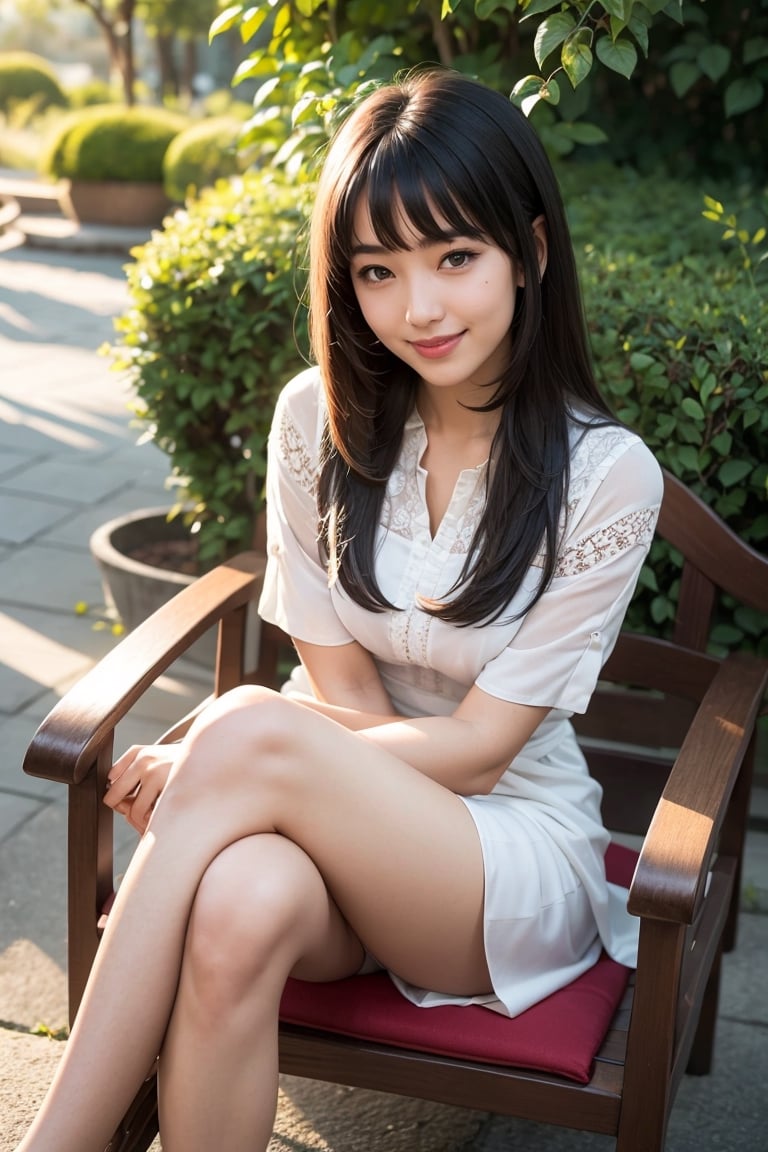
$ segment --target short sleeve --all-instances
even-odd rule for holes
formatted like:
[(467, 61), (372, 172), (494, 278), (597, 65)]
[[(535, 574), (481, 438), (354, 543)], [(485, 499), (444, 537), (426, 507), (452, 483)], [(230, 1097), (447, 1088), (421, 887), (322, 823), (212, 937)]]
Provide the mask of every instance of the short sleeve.
[(318, 516), (316, 502), (319, 446), (323, 420), (318, 372), (311, 368), (291, 381), (278, 398), (269, 438), (267, 472), (267, 563), (259, 610), (261, 618), (276, 625), (293, 637), (311, 643), (330, 646), (348, 643), (353, 639), (338, 618), (332, 602), (326, 567), (322, 560), (318, 538)]
[(585, 712), (603, 666), (614, 646), (654, 531), (663, 492), (662, 472), (649, 450), (633, 437), (631, 445), (612, 461), (597, 485), (572, 509), (553, 579), (543, 595), (526, 615), (510, 644), (485, 665), (475, 683), (480, 689), (500, 699), (580, 713)]

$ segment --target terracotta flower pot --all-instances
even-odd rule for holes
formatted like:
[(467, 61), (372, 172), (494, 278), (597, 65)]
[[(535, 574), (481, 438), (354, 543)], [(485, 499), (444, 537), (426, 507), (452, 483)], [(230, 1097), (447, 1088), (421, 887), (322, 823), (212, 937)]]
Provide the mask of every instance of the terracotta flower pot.
[(159, 226), (172, 205), (160, 183), (69, 180), (62, 194), (61, 205), (65, 214), (75, 222), (128, 227)]

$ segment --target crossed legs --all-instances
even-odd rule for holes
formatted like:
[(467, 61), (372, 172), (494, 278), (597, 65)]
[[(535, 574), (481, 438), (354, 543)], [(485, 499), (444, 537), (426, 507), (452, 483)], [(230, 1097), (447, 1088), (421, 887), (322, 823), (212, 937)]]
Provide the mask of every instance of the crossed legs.
[(288, 974), (322, 980), (350, 974), (361, 965), (363, 945), (410, 982), (446, 991), (473, 995), (490, 990), (482, 932), (483, 874), (480, 847), (472, 819), (459, 798), (394, 757), (324, 717), (260, 688), (238, 689), (211, 706), (191, 730), (118, 895), (75, 1025), (49, 1096), (18, 1152), (101, 1152), (155, 1057), (160, 1052), (161, 1125), (165, 1152), (195, 1152), (215, 1145), (226, 1152), (267, 1147), (274, 1114), (277, 1070), (276, 1042), (279, 996)]

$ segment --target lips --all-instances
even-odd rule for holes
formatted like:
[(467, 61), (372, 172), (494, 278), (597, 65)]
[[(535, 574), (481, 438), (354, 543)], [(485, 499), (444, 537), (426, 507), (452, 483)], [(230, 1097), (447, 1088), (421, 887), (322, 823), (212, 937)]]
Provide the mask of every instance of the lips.
[(464, 333), (460, 332), (449, 336), (441, 337), (435, 337), (423, 340), (409, 342), (412, 348), (419, 354), (429, 359), (436, 359), (450, 354), (462, 340)]

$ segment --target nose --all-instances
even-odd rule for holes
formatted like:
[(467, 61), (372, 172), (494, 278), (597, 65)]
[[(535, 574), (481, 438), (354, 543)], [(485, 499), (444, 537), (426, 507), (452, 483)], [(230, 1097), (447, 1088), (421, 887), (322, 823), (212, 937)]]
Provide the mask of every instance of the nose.
[(423, 328), (442, 318), (444, 314), (444, 309), (438, 288), (431, 277), (421, 277), (409, 278), (407, 289), (407, 297), (405, 315), (406, 322), (417, 328)]

